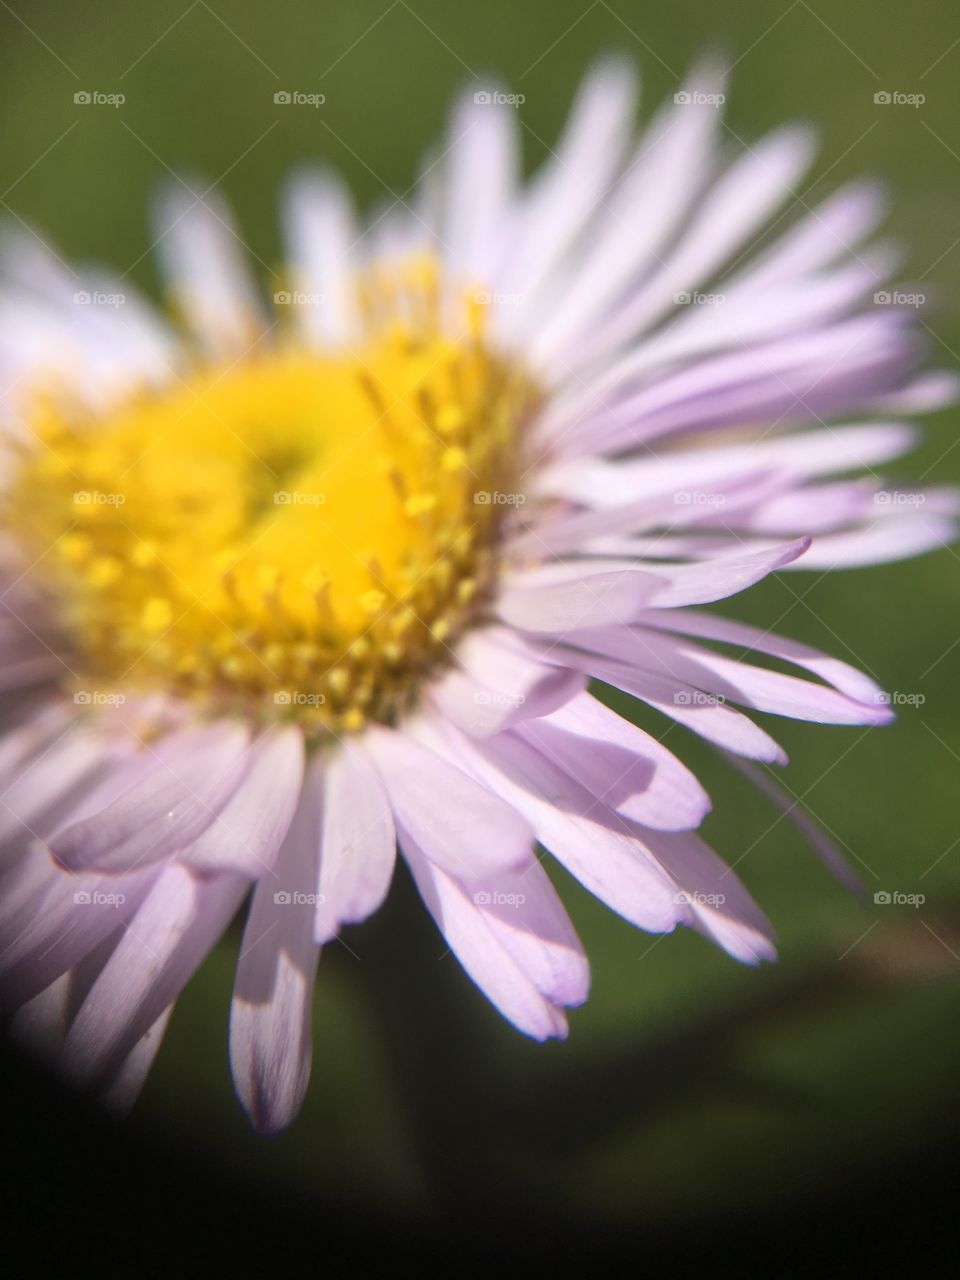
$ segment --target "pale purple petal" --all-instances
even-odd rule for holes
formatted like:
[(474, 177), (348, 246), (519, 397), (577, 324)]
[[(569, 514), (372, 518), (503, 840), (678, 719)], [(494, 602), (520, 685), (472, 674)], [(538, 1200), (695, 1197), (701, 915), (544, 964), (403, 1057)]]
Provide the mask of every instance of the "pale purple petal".
[(393, 817), (387, 794), (376, 771), (357, 747), (344, 743), (325, 763), (322, 780), (316, 775), (308, 785), (323, 787), (322, 828), (320, 835), (319, 894), (314, 923), (314, 940), (322, 945), (337, 935), (342, 924), (360, 923), (377, 910), (387, 895), (394, 869), (396, 845)]
[(528, 866), (532, 859), (533, 833), (527, 822), (509, 804), (438, 754), (403, 734), (377, 727), (368, 733), (364, 743), (385, 784), (397, 824), (402, 825), (431, 861), (465, 882)]
[[(445, 740), (455, 757), (526, 816), (538, 839), (587, 889), (635, 925), (652, 932), (670, 932), (686, 911), (675, 902), (674, 886), (660, 868), (627, 832), (625, 822), (618, 831), (609, 824), (608, 811), (589, 791), (530, 744), (508, 733), (475, 745), (452, 737), (452, 730)], [(423, 723), (417, 731), (430, 735), (430, 727)]]
[(507, 578), (496, 604), (496, 611), (503, 621), (522, 630), (541, 633), (561, 633), (574, 628), (626, 623), (637, 619), (645, 606), (666, 590), (662, 580), (631, 566), (621, 569), (599, 571), (587, 564), (566, 566), (562, 573), (543, 569), (514, 574)]
[[(491, 927), (482, 904), (478, 904), (460, 881), (426, 856), (412, 836), (400, 826), (397, 830), (401, 848), (422, 898), (450, 948), (468, 975), (506, 1018), (525, 1034), (539, 1040), (567, 1035), (567, 1023), (562, 1011), (543, 995), (535, 982)], [(514, 952), (520, 949), (516, 942)]]
[(236, 871), (256, 879), (270, 868), (295, 812), (303, 778), (303, 737), (298, 727), (268, 729), (254, 742), (247, 753), (247, 767), (239, 784), (202, 835), (179, 852), (178, 857), (196, 869), (208, 871)]
[(694, 775), (659, 742), (585, 692), (557, 711), (520, 727), (517, 732), (614, 810), (644, 825), (662, 830), (683, 830), (698, 826), (710, 808), (710, 799)]
[(491, 627), (466, 636), (458, 648), (458, 668), (445, 673), (430, 689), (430, 697), (447, 718), (459, 728), (473, 735), (484, 737), (525, 720), (550, 713), (571, 699), (584, 687), (585, 677), (579, 672), (545, 663), (511, 643), (510, 631)]
[(881, 700), (882, 689), (875, 681), (849, 664), (811, 647), (773, 632), (715, 615), (685, 609), (676, 613), (660, 611), (644, 620), (643, 624), (736, 646), (743, 653), (762, 653), (804, 668), (831, 684), (841, 692), (860, 702), (875, 703)]
[(185, 867), (175, 864), (164, 868), (129, 923), (116, 948), (77, 1013), (66, 1038), (62, 1055), (64, 1068), (78, 1082), (92, 1084), (115, 1073), (191, 977), (234, 914), (249, 884), (244, 877), (228, 874), (199, 879)]
[(754, 709), (797, 719), (836, 724), (883, 724), (893, 719), (889, 710), (877, 697), (867, 702), (857, 701), (826, 686), (722, 656), (690, 640), (641, 627), (597, 632), (582, 632), (573, 638), (578, 645), (664, 678), (674, 679), (724, 701), (733, 701)]
[(771, 763), (786, 764), (787, 758), (781, 747), (763, 730), (744, 715), (715, 698), (682, 681), (643, 670), (625, 663), (571, 650), (555, 654), (555, 661), (569, 661), (599, 680), (643, 700), (673, 719), (691, 729), (705, 739), (732, 752)]
[(204, 728), (184, 730), (152, 746), (146, 746), (131, 766), (135, 780), (124, 792), (91, 815), (76, 821), (50, 838), (49, 845), (56, 859), (70, 870), (126, 871), (155, 862), (189, 845), (210, 826), (239, 785), (245, 771), (248, 734), (239, 723), (223, 722)]
[(300, 1109), (309, 1079), (311, 1058), (311, 1002), (319, 948), (313, 937), (318, 871), (318, 778), (309, 775), (302, 800), (278, 856), (273, 872), (263, 877), (255, 889), (243, 937), (236, 976), (230, 1022), (230, 1063), (238, 1095), (254, 1126), (263, 1133), (274, 1133), (287, 1126)]
[(776, 959), (772, 926), (732, 870), (693, 832), (668, 833), (644, 831), (641, 837), (676, 883), (679, 900), (689, 907), (692, 915), (691, 926), (716, 942), (734, 958), (749, 964)]

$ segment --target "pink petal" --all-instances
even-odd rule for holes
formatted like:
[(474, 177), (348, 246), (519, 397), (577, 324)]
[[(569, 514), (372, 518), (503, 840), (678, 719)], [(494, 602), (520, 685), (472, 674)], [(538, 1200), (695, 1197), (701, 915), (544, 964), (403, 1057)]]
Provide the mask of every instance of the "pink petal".
[(253, 895), (237, 968), (230, 1022), (230, 1065), (238, 1095), (254, 1126), (263, 1133), (276, 1133), (293, 1121), (301, 1106), (309, 1080), (311, 1061), (311, 1001), (319, 949), (313, 938), (318, 868), (316, 777), (310, 779), (273, 871), (260, 880)]
[(525, 724), (518, 732), (606, 804), (635, 821), (660, 830), (683, 830), (698, 826), (710, 808), (710, 799), (695, 776), (661, 743), (584, 692), (551, 715)]
[(487, 628), (467, 635), (459, 646), (457, 655), (461, 670), (450, 670), (430, 688), (430, 696), (446, 717), (463, 731), (479, 737), (488, 736), (521, 721), (547, 714), (566, 702), (584, 687), (585, 679), (580, 672), (544, 663), (510, 643), (510, 633), (500, 628)]
[(738, 754), (772, 763), (786, 764), (787, 758), (781, 747), (762, 729), (740, 712), (684, 682), (591, 654), (564, 650), (556, 653), (555, 660), (577, 665), (595, 678), (644, 701), (714, 744)]
[(437, 754), (399, 732), (376, 727), (366, 735), (365, 745), (378, 769), (386, 787), (398, 826), (402, 825), (431, 861), (466, 883), (529, 865), (533, 855), (533, 832), (523, 818), (502, 799)]
[(876, 698), (869, 703), (857, 701), (826, 686), (722, 656), (692, 641), (644, 628), (630, 628), (617, 631), (579, 633), (578, 643), (663, 678), (674, 679), (725, 701), (732, 701), (762, 711), (797, 719), (836, 724), (884, 724), (893, 718), (889, 708)]
[(654, 609), (708, 603), (739, 593), (768, 575), (802, 556), (810, 546), (810, 538), (801, 538), (794, 541), (772, 545), (761, 550), (722, 556), (685, 565), (673, 566), (657, 565), (657, 575), (669, 579), (669, 586), (661, 587), (650, 595), (648, 603)]
[(665, 590), (662, 580), (631, 566), (610, 571), (596, 571), (589, 564), (565, 566), (562, 574), (548, 574), (544, 569), (510, 575), (495, 606), (500, 618), (511, 626), (538, 633), (558, 633), (577, 628), (625, 623), (637, 619), (646, 605)]
[(876, 703), (882, 699), (882, 690), (875, 681), (849, 664), (782, 635), (718, 616), (686, 609), (673, 614), (664, 611), (649, 615), (643, 624), (736, 646), (746, 653), (759, 652), (804, 668), (831, 684), (839, 691), (860, 702)]
[(323, 776), (311, 779), (311, 785), (321, 787), (324, 796), (320, 840), (319, 897), (314, 922), (314, 940), (321, 945), (336, 936), (342, 924), (360, 923), (377, 910), (387, 895), (393, 874), (397, 841), (389, 800), (378, 775), (359, 749), (346, 743), (329, 757)]
[[(160, 860), (189, 845), (209, 827), (239, 784), (246, 766), (247, 731), (238, 724), (224, 722), (204, 728), (183, 730), (144, 750), (129, 764), (134, 781), (130, 787), (100, 810), (62, 829), (48, 841), (55, 858), (69, 870), (127, 871)], [(116, 781), (108, 779), (107, 788), (112, 788)]]
[[(521, 1031), (538, 1040), (566, 1036), (567, 1024), (563, 1013), (541, 993), (536, 984), (490, 925), (485, 912), (459, 880), (427, 857), (414, 838), (401, 826), (398, 831), (400, 845), (421, 896), (447, 943), (469, 976), (506, 1018)], [(518, 941), (513, 952), (520, 950)]]
[(68, 1033), (63, 1050), (64, 1065), (77, 1081), (92, 1083), (116, 1071), (189, 980), (236, 911), (248, 884), (245, 878), (227, 874), (198, 880), (187, 868), (174, 863), (161, 871), (81, 1006)]
[(14, 1005), (27, 1001), (77, 963), (134, 914), (158, 875), (155, 867), (123, 876), (75, 875), (53, 865), (43, 848), (30, 848), (8, 880), (0, 909), (0, 982), (6, 1003)]
[(213, 871), (236, 871), (255, 879), (270, 868), (291, 821), (298, 802), (303, 775), (303, 739), (299, 728), (269, 728), (249, 748), (246, 770), (240, 783), (213, 821), (195, 841), (180, 851), (178, 858), (200, 870)]
[[(669, 932), (686, 912), (676, 904), (674, 887), (667, 876), (630, 834), (624, 821), (617, 830), (609, 825), (610, 811), (583, 786), (561, 770), (533, 746), (508, 733), (475, 745), (448, 729), (444, 735), (441, 727), (439, 736), (459, 760), (528, 819), (541, 843), (593, 894), (638, 927), (654, 932)], [(433, 725), (424, 724), (417, 729), (427, 735), (436, 731)]]
[(771, 925), (732, 870), (693, 832), (667, 833), (644, 831), (641, 837), (677, 884), (679, 898), (690, 907), (692, 926), (709, 937), (736, 959), (749, 964), (776, 959)]

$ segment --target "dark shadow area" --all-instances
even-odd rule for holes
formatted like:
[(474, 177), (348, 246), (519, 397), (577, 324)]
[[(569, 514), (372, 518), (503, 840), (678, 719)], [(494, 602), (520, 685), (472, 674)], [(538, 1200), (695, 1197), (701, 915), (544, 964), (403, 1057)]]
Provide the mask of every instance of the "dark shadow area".
[(465, 1212), (460, 1221), (445, 1215), (424, 1222), (373, 1219), (359, 1203), (351, 1213), (254, 1188), (211, 1166), (202, 1153), (170, 1148), (133, 1125), (117, 1125), (78, 1103), (7, 1048), (0, 1062), (0, 1082), (5, 1100), (3, 1200), (9, 1232), (15, 1227), (20, 1245), (6, 1256), (6, 1275), (58, 1275), (83, 1265), (101, 1276), (158, 1276), (218, 1273), (262, 1274), (291, 1262), (325, 1271), (362, 1266), (384, 1256), (414, 1263), (431, 1259), (456, 1267), (509, 1257), (546, 1263), (588, 1262), (593, 1268), (620, 1261), (649, 1270), (662, 1267), (674, 1274), (723, 1264), (748, 1275), (781, 1276), (835, 1274), (848, 1265), (858, 1274), (915, 1273), (947, 1260), (955, 1205), (955, 1176), (960, 1150), (956, 1135), (930, 1134), (910, 1164), (876, 1170), (876, 1179), (856, 1185), (823, 1186), (817, 1196), (762, 1216), (691, 1217), (683, 1222), (640, 1222), (611, 1229), (562, 1218), (548, 1201), (529, 1203), (521, 1223), (501, 1204), (505, 1216), (498, 1222), (493, 1201)]

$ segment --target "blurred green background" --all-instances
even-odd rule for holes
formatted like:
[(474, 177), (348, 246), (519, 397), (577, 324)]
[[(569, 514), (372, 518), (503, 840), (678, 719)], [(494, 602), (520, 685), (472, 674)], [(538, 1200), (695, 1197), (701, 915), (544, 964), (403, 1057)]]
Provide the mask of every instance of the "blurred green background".
[[(924, 695), (883, 732), (773, 723), (793, 762), (785, 780), (849, 852), (867, 884), (868, 902), (856, 902), (831, 880), (795, 831), (706, 750), (684, 748), (716, 799), (705, 833), (765, 906), (780, 935), (781, 965), (753, 972), (687, 933), (659, 940), (634, 931), (561, 875), (556, 878), (593, 961), (594, 991), (565, 1045), (531, 1045), (505, 1025), (461, 974), (404, 883), (381, 916), (323, 955), (316, 999), (314, 1076), (304, 1113), (290, 1132), (268, 1143), (253, 1136), (231, 1094), (226, 1057), (227, 1015), (238, 932), (225, 939), (183, 997), (134, 1121), (153, 1140), (250, 1183), (332, 1205), (424, 1214), (481, 1196), (493, 1212), (550, 1202), (574, 1217), (608, 1223), (691, 1221), (727, 1210), (744, 1215), (858, 1183), (913, 1157), (956, 1119), (960, 1061), (960, 883), (957, 553), (947, 548), (920, 561), (837, 576), (789, 575), (740, 597), (729, 611), (831, 650), (871, 671), (886, 688)], [(802, 193), (807, 205), (855, 174), (882, 176), (894, 196), (886, 230), (909, 247), (904, 275), (939, 301), (928, 322), (932, 360), (960, 365), (960, 12), (938, 0), (792, 3), (787, 0), (552, 0), (453, 5), (445, 0), (273, 0), (156, 0), (152, 5), (11, 0), (0, 5), (0, 190), (5, 211), (47, 233), (67, 258), (106, 260), (155, 293), (146, 209), (169, 171), (204, 174), (235, 206), (245, 240), (263, 264), (279, 263), (276, 192), (290, 166), (317, 157), (339, 166), (366, 207), (407, 192), (421, 154), (441, 132), (450, 98), (473, 76), (494, 73), (527, 99), (521, 110), (527, 165), (534, 166), (554, 141), (582, 73), (595, 55), (617, 48), (639, 63), (646, 115), (705, 47), (718, 47), (735, 66), (726, 114), (733, 147), (790, 118), (814, 121), (823, 147)], [(930, 419), (925, 444), (897, 472), (903, 479), (960, 480), (956, 410)], [(323, 108), (273, 105), (280, 89), (326, 94)], [(73, 105), (78, 90), (126, 94), (122, 108)], [(925, 894), (919, 909), (873, 905), (879, 890)], [(874, 105), (879, 90), (925, 94), (922, 107)]]

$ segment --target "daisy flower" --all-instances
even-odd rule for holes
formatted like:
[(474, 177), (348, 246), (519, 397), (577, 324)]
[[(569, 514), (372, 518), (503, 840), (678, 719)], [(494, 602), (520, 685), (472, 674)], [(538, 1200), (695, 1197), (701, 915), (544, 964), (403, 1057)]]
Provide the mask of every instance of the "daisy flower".
[[(839, 725), (883, 724), (891, 711), (874, 682), (842, 660), (706, 609), (778, 570), (840, 568), (917, 554), (953, 536), (954, 496), (887, 489), (874, 470), (909, 447), (914, 432), (899, 419), (952, 398), (953, 378), (919, 372), (916, 309), (881, 291), (895, 264), (889, 247), (866, 244), (881, 210), (872, 186), (846, 187), (786, 226), (777, 220), (812, 159), (808, 130), (790, 126), (728, 157), (721, 76), (704, 65), (635, 139), (633, 74), (608, 61), (588, 75), (556, 149), (527, 184), (520, 181), (517, 108), (499, 92), (467, 93), (412, 195), (360, 223), (342, 184), (328, 171), (298, 173), (283, 202), (288, 264), (270, 303), (251, 279), (227, 209), (181, 184), (159, 204), (157, 238), (174, 314), (168, 321), (107, 271), (67, 268), (33, 236), (7, 239), (0, 310), (5, 466), (3, 510), (0, 987), (15, 1033), (82, 1085), (120, 1106), (136, 1097), (180, 991), (249, 896), (228, 1033), (235, 1088), (256, 1127), (274, 1132), (294, 1118), (310, 1076), (312, 991), (320, 949), (383, 902), (400, 852), (426, 908), (469, 977), (517, 1029), (540, 1040), (567, 1034), (566, 1011), (588, 996), (588, 960), (543, 863), (549, 854), (619, 915), (653, 934), (688, 925), (746, 964), (774, 957), (770, 925), (737, 878), (695, 832), (711, 805), (701, 783), (673, 752), (690, 730), (743, 767), (796, 818), (760, 763), (785, 765), (785, 753), (752, 712)], [(598, 682), (662, 712), (670, 747), (595, 697)], [(846, 879), (838, 854), (801, 818), (816, 849)]]

